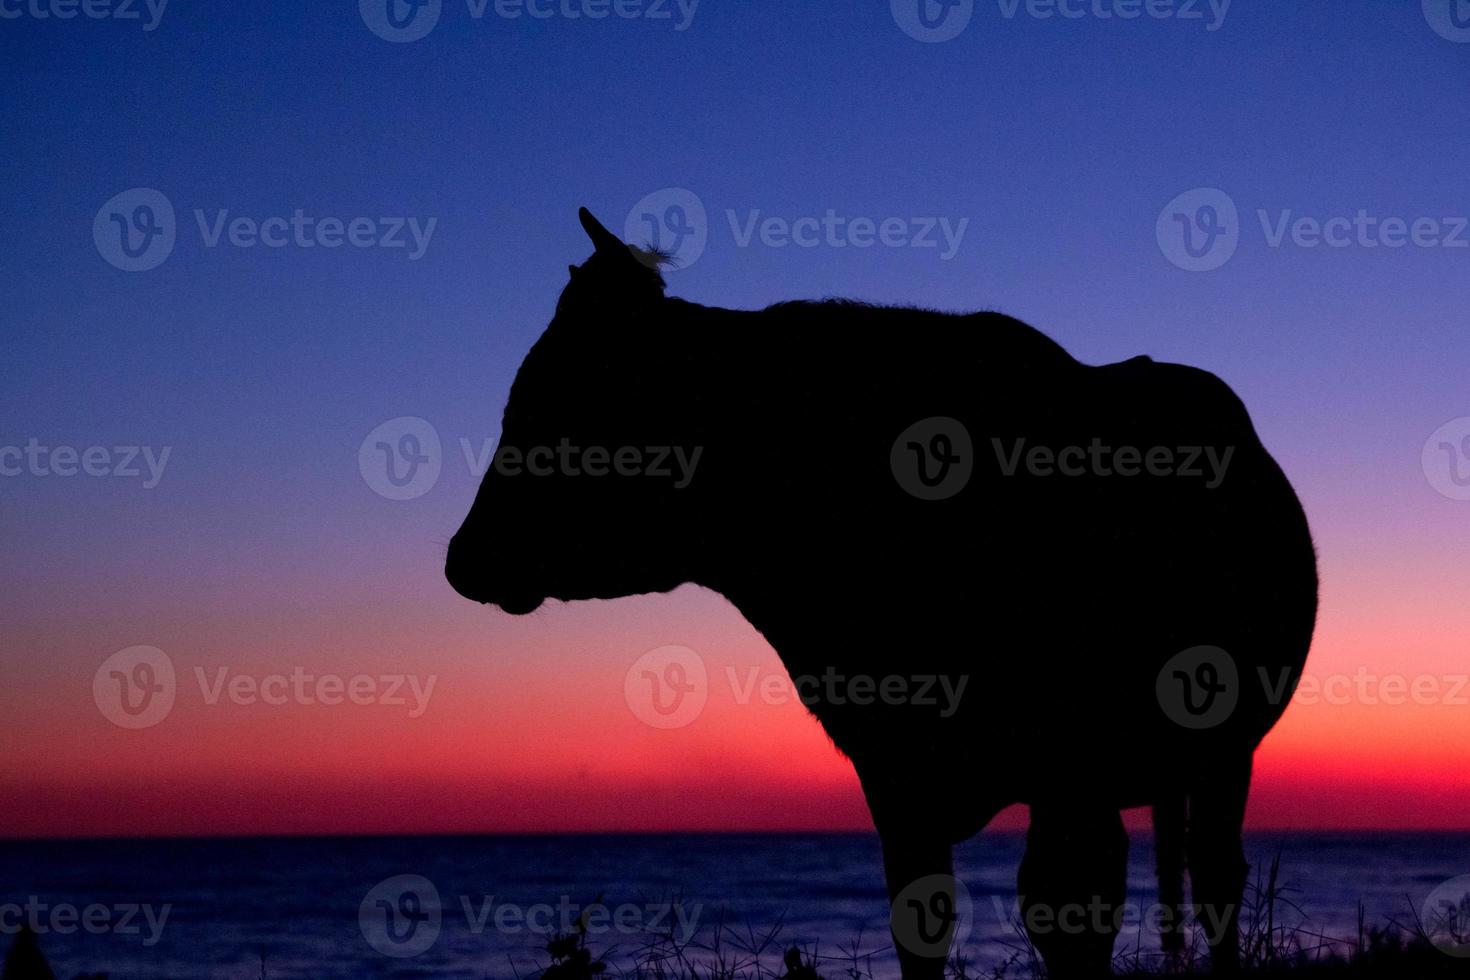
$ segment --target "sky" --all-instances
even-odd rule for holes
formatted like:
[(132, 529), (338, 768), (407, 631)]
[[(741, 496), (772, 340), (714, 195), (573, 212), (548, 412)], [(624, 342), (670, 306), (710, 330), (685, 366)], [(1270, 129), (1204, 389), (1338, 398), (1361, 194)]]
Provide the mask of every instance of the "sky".
[[(586, 204), (618, 233), (644, 231), (681, 252), (669, 293), (724, 308), (833, 295), (954, 310), (997, 309), (1026, 320), (1091, 364), (1144, 355), (1206, 367), (1233, 385), (1303, 498), (1320, 552), (1323, 604), (1305, 690), (1258, 752), (1251, 827), (1470, 828), (1470, 498), (1470, 230), (1470, 5), (1457, 0), (1328, 3), (933, 0), (800, 5), (763, 0), (441, 0), (420, 8), (371, 0), (307, 4), (0, 0), (0, 121), (9, 160), (0, 214), (9, 245), (0, 264), (0, 738), (0, 836), (631, 830), (860, 829), (871, 826), (852, 771), (782, 684), (776, 654), (721, 596), (689, 586), (665, 596), (546, 607), (520, 619), (460, 599), (442, 579), (443, 549), (468, 508), (518, 362), (548, 322), (568, 266), (591, 251), (575, 215)], [(673, 645), (707, 669), (703, 710), (675, 729), (650, 725), (625, 683), (642, 656)], [(427, 453), (423, 475), (402, 488), (387, 479), (375, 445), (407, 434)], [(120, 713), (114, 673), (168, 686), (172, 702)]]

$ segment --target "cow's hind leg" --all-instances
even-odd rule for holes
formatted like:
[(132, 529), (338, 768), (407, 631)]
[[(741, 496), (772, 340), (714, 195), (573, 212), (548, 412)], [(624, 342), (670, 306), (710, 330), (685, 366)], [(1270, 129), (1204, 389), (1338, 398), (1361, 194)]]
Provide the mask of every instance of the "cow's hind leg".
[(1203, 931), (1210, 946), (1212, 972), (1229, 976), (1239, 972), (1239, 915), (1248, 869), (1243, 850), (1241, 834), (1250, 779), (1250, 757), (1205, 764), (1202, 771), (1206, 774), (1190, 788), (1187, 854), (1196, 922)]
[(1184, 791), (1161, 798), (1152, 808), (1156, 869), (1160, 907), (1163, 914), (1160, 923), (1161, 946), (1171, 967), (1182, 962), (1185, 944), (1184, 911), (1184, 877), (1186, 865), (1186, 834), (1187, 806)]
[(1083, 803), (1033, 805), (1026, 848), (1018, 879), (1022, 916), (1029, 936), (1045, 963), (1050, 980), (1091, 980), (1109, 975), (1114, 941), (1124, 912), (1128, 840), (1118, 811)]

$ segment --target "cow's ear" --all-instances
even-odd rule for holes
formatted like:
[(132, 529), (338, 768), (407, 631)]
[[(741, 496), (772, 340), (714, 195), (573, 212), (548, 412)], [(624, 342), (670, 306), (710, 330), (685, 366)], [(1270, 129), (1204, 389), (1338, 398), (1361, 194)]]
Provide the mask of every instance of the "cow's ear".
[(621, 256), (626, 254), (628, 250), (626, 245), (602, 225), (591, 213), (587, 208), (581, 207), (578, 214), (581, 225), (593, 243), (598, 254), (617, 255)]

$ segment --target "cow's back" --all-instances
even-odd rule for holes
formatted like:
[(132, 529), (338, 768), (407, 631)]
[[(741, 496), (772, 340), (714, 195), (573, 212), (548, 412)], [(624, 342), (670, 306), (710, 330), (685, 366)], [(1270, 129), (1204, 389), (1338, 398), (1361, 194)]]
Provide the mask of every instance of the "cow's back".
[[(762, 469), (741, 490), (761, 523), (749, 531), (754, 576), (729, 594), (776, 647), (793, 673), (967, 678), (958, 709), (945, 716), (946, 704), (814, 704), (831, 736), (860, 766), (906, 767), (915, 774), (980, 759), (1016, 800), (1092, 779), (1139, 803), (1154, 782), (1149, 766), (1167, 767), (1208, 745), (1254, 745), (1284, 707), (1283, 672), (1301, 668), (1315, 615), (1315, 563), (1304, 517), (1290, 486), (1259, 442), (1240, 399), (1208, 371), (1140, 359), (1098, 367), (1083, 366), (1045, 336), (1008, 317), (848, 307), (849, 335), (809, 344), (797, 308), (782, 313), (793, 331), (776, 346), (783, 365), (745, 420)], [(1241, 685), (1239, 706), (1225, 722), (1203, 731), (1181, 727), (1160, 704), (1156, 683), (1165, 662), (1182, 651), (1207, 644), (1228, 652)], [(952, 418), (968, 437), (973, 466), (964, 488), (942, 500), (919, 499), (899, 471), (893, 443), (916, 421)], [(1082, 473), (1059, 470), (1060, 454), (1074, 446), (1086, 450)], [(1129, 447), (1140, 455), (1137, 475), (1116, 472), (1117, 452)], [(1147, 472), (1151, 450), (1167, 451), (1174, 472)]]

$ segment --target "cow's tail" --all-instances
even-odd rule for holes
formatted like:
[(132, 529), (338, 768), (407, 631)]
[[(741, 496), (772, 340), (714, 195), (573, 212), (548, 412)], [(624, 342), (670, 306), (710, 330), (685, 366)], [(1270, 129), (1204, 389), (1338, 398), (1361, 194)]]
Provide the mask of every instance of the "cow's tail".
[(1152, 808), (1159, 901), (1164, 913), (1160, 931), (1163, 949), (1166, 954), (1177, 957), (1183, 953), (1185, 932), (1184, 915), (1184, 875), (1186, 866), (1187, 797), (1181, 792), (1158, 801)]

